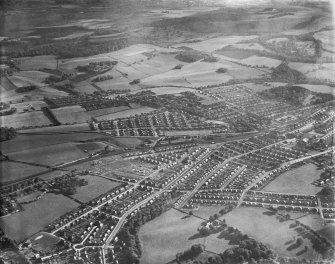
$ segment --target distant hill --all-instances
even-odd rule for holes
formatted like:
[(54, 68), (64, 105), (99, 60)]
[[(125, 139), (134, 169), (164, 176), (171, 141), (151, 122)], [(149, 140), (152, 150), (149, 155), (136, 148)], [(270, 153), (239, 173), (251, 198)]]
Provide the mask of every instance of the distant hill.
[(284, 62), (275, 68), (271, 74), (271, 77), (273, 81), (281, 81), (293, 83), (300, 83), (306, 80), (306, 78), (304, 74), (300, 72), (289, 67), (286, 62)]

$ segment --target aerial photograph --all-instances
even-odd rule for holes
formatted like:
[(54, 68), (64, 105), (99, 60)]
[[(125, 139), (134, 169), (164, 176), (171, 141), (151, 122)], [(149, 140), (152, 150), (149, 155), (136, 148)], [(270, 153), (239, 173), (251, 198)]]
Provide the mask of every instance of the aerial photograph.
[(335, 101), (335, 2), (331, 0), (0, 0), (0, 264), (335, 264), (335, 149), (334, 145)]

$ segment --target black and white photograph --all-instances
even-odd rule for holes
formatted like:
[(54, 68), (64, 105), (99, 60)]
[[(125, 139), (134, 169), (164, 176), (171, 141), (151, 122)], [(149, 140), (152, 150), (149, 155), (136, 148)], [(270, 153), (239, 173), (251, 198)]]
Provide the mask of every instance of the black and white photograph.
[(335, 149), (334, 145), (335, 101), (335, 1), (331, 0), (0, 0), (0, 264), (335, 264)]

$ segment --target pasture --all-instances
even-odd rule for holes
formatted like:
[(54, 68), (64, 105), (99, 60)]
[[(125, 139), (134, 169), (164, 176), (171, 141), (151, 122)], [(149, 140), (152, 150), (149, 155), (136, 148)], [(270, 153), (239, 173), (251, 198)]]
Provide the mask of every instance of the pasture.
[(299, 194), (315, 194), (322, 189), (311, 184), (311, 183), (319, 178), (319, 176), (321, 173), (314, 164), (310, 163), (305, 165), (304, 165), (295, 169), (290, 170), (280, 175), (266, 186), (263, 190), (271, 192), (292, 193)]
[(37, 164), (53, 166), (63, 163), (67, 163), (75, 160), (87, 157), (88, 155), (78, 148), (77, 148), (75, 144), (71, 143), (66, 143), (62, 144), (52, 145), (48, 146), (25, 150), (18, 152), (14, 152), (7, 155), (13, 160), (15, 160)]
[(18, 129), (22, 128), (35, 127), (48, 126), (52, 125), (51, 121), (46, 117), (42, 111), (34, 111), (32, 112), (22, 113), (3, 116), (1, 118), (1, 126), (9, 127), (13, 127)]
[(4, 218), (0, 221), (0, 225), (8, 237), (18, 242), (26, 239), (42, 229), (53, 221), (57, 218), (79, 206), (79, 204), (72, 200), (62, 195), (46, 194), (43, 198), (35, 202), (29, 204), (23, 205), (24, 211), (10, 215)]
[(4, 161), (0, 162), (0, 168), (1, 172), (0, 183), (4, 183), (17, 180), (24, 178), (33, 174), (39, 173), (43, 171), (46, 171), (47, 169), (42, 167), (29, 165), (27, 164), (16, 163), (16, 162), (15, 162)]
[(231, 247), (226, 240), (218, 238), (219, 233), (203, 237), (199, 237), (193, 236), (198, 233), (197, 229), (201, 224), (204, 221), (194, 216), (190, 216), (173, 209), (171, 209), (151, 221), (145, 224), (140, 228), (139, 235), (142, 247), (142, 256), (139, 263), (147, 264), (166, 263), (175, 259), (176, 254), (190, 248), (194, 244), (204, 244), (207, 250), (217, 253), (221, 253), (227, 248)]
[(261, 67), (274, 68), (280, 65), (282, 61), (266, 57), (252, 56), (250, 57), (240, 60), (240, 63), (250, 66), (255, 67)]
[(80, 179), (84, 179), (88, 181), (88, 185), (82, 186), (77, 188), (75, 193), (72, 197), (80, 201), (85, 203), (99, 196), (100, 195), (105, 193), (115, 187), (120, 185), (120, 183), (96, 176), (93, 176), (88, 175), (84, 176), (79, 176)]
[(156, 109), (149, 107), (138, 107), (130, 109), (127, 107), (129, 109), (125, 109), (121, 111), (115, 112), (107, 113), (103, 115), (97, 115), (95, 116), (98, 121), (105, 120), (109, 120), (113, 119), (124, 118), (132, 116), (139, 115), (143, 113), (149, 113), (156, 110)]
[(43, 55), (41, 56), (27, 57), (23, 57), (15, 59), (16, 62), (18, 66), (21, 70), (37, 70), (45, 68), (52, 69), (56, 69), (57, 67), (57, 61), (56, 56), (50, 55)]
[(191, 48), (199, 51), (210, 52), (220, 49), (228, 45), (237, 43), (244, 40), (249, 40), (254, 39), (258, 37), (257, 35), (251, 35), (247, 36), (225, 36), (207, 39), (205, 40), (201, 40), (197, 42), (187, 43), (182, 43), (175, 47), (181, 47), (183, 46)]
[(66, 106), (68, 107), (57, 108), (52, 110), (57, 120), (62, 124), (85, 123), (92, 117), (87, 113), (85, 109), (80, 106)]

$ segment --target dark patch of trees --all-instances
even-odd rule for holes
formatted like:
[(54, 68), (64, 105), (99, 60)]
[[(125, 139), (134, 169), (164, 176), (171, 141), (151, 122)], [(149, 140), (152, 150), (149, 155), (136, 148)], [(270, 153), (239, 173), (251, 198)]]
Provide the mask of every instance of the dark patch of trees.
[(9, 140), (13, 138), (17, 135), (16, 131), (13, 127), (7, 128), (9, 127), (0, 127), (0, 141), (4, 141)]
[(273, 81), (283, 81), (293, 83), (301, 83), (305, 81), (307, 79), (306, 78), (303, 73), (300, 72), (289, 67), (285, 61), (275, 68), (271, 74), (271, 77)]
[(182, 261), (185, 261), (190, 259), (195, 258), (200, 255), (200, 254), (204, 252), (205, 248), (205, 246), (201, 244), (194, 244), (196, 245), (192, 245), (191, 248), (187, 250), (182, 253), (178, 253), (176, 256), (176, 260), (178, 264)]

